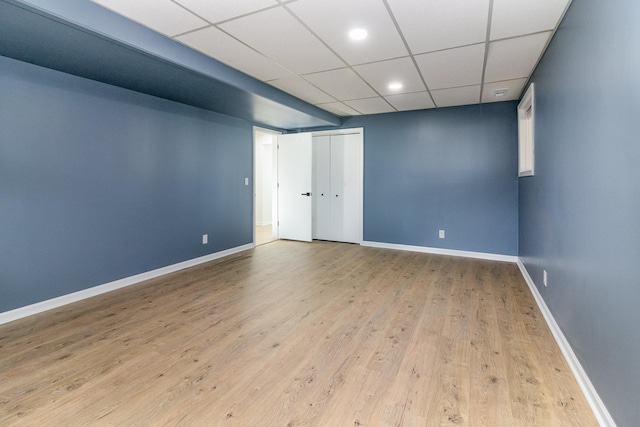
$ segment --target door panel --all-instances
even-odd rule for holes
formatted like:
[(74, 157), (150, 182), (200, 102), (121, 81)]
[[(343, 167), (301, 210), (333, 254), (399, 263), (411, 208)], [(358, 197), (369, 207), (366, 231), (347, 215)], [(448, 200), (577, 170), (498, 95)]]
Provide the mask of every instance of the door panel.
[(329, 165), (331, 161), (330, 156), (330, 136), (313, 137), (313, 159), (314, 169), (313, 174), (314, 182), (313, 205), (313, 238), (323, 240), (331, 240), (331, 173)]
[(279, 238), (284, 239), (307, 241), (312, 241), (312, 138), (310, 133), (298, 133), (300, 134), (278, 135), (278, 200), (279, 212), (278, 216), (279, 228)]
[(336, 136), (331, 136), (331, 164), (330, 168), (331, 172), (331, 240), (340, 241), (345, 241), (344, 235), (345, 231), (345, 226), (344, 222), (346, 214), (344, 200), (345, 195), (344, 191), (345, 177), (345, 161), (344, 152), (345, 150), (344, 135), (338, 135)]
[(342, 201), (341, 206), (342, 214), (341, 241), (356, 243), (362, 243), (362, 190), (363, 162), (363, 150), (362, 135), (349, 134), (351, 135), (341, 135), (341, 143), (342, 147), (341, 151), (343, 168), (341, 176), (342, 178)]

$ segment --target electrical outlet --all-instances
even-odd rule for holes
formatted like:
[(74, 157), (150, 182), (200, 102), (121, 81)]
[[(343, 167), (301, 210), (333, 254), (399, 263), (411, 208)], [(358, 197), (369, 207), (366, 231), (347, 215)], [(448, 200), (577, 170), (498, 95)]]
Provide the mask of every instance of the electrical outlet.
[(543, 283), (546, 288), (548, 286), (547, 275), (547, 271), (545, 270), (543, 270)]
[(203, 234), (202, 237), (202, 244), (205, 245), (203, 244), (208, 244), (208, 234)]
[(440, 239), (444, 239), (445, 237), (445, 230), (439, 230), (439, 237)]
[(247, 177), (246, 176), (244, 182), (246, 187), (247, 186), (249, 185), (249, 178)]

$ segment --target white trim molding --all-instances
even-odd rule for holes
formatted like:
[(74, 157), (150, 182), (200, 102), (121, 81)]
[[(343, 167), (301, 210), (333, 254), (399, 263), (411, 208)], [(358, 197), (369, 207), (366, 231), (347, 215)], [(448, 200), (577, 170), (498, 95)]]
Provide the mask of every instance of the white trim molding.
[(468, 251), (454, 250), (438, 248), (419, 246), (386, 243), (367, 241), (363, 241), (362, 246), (416, 252), (462, 257), (505, 262), (515, 263), (519, 260), (517, 256)]
[(0, 313), (0, 325), (29, 316), (56, 308), (85, 299), (89, 298), (132, 285), (167, 274), (227, 256), (247, 250), (255, 247), (254, 243), (244, 245), (221, 251), (168, 266), (114, 281), (72, 293), (5, 312)]
[(573, 350), (570, 344), (564, 335), (527, 270), (522, 260), (518, 257), (517, 264), (537, 303), (553, 335), (590, 406), (601, 427), (615, 427), (616, 425), (583, 368)]

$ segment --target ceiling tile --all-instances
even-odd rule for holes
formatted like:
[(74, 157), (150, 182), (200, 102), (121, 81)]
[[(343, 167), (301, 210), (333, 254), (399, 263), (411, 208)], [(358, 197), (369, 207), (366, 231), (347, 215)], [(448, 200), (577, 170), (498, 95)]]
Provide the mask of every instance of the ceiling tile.
[(334, 103), (317, 104), (316, 106), (337, 115), (342, 117), (360, 115), (360, 113), (350, 107), (341, 102), (332, 102)]
[[(382, 1), (360, 0), (299, 0), (290, 4), (289, 8), (308, 25), (310, 29), (321, 38), (350, 65), (359, 64), (409, 55), (397, 30)], [(360, 41), (353, 41), (348, 36), (348, 32), (355, 28), (362, 28), (368, 30), (368, 37)]]
[(430, 90), (446, 88), (481, 84), (484, 61), (485, 49), (486, 43), (480, 44), (414, 56), (427, 85)]
[(92, 0), (92, 1), (165, 35), (172, 36), (206, 26), (208, 23), (169, 0), (140, 0), (136, 1), (122, 0)]
[(509, 0), (494, 0), (491, 27), (491, 40), (493, 40), (555, 29), (570, 0), (521, 0), (517, 1)]
[(207, 27), (207, 28), (186, 34), (175, 38), (177, 40), (201, 52), (245, 73), (264, 81), (291, 76), (292, 73), (228, 35), (214, 27)]
[[(253, 76), (301, 99), (343, 116), (397, 110), (409, 110), (478, 103), (482, 92), (482, 103), (517, 99), (555, 29), (570, 0), (248, 0), (237, 1), (217, 0), (91, 0), (247, 74)], [(360, 43), (352, 43), (347, 32), (354, 27), (364, 27), (370, 36)], [(402, 81), (403, 89), (393, 93), (387, 86), (392, 81)], [(506, 97), (494, 98), (495, 89), (509, 89)], [(490, 41), (487, 48), (487, 22), (491, 22)], [(409, 56), (405, 40), (414, 56)], [(493, 15), (488, 19), (490, 3)]]
[(489, 49), (485, 73), (485, 82), (489, 82), (518, 79), (530, 76), (552, 32), (546, 32), (527, 36), (493, 42), (489, 43)]
[(347, 101), (344, 103), (363, 114), (376, 114), (381, 113), (394, 112), (395, 110), (384, 98), (378, 97), (374, 97), (376, 98), (371, 98)]
[[(483, 88), (482, 101), (484, 103), (496, 102), (514, 100), (518, 100), (527, 81), (527, 77), (522, 79), (518, 79), (485, 84)], [(498, 89), (508, 89), (507, 95), (500, 97), (496, 97), (493, 92)]]
[(450, 106), (476, 104), (479, 103), (481, 85), (476, 86), (470, 86), (457, 88), (436, 90), (432, 91), (431, 92), (437, 107), (446, 107)]
[(194, 0), (193, 0), (174, 0), (178, 3), (212, 23), (217, 23), (223, 21), (279, 4), (274, 0), (253, 0), (231, 1)]
[(434, 108), (435, 106), (428, 92), (423, 92), (387, 96), (384, 98), (395, 107), (398, 111), (404, 111), (424, 109)]
[(307, 75), (304, 78), (319, 88), (341, 101), (346, 100), (365, 98), (376, 96), (376, 94), (357, 74), (350, 69), (346, 68)]
[(433, 0), (427, 1), (405, 0), (387, 0), (390, 7), (395, 16), (413, 54), (423, 53), (486, 41), (486, 36), (489, 7), (489, 0)]
[[(357, 66), (352, 68), (373, 87), (377, 91), (383, 95), (388, 95), (421, 91), (426, 89), (413, 62), (409, 57), (397, 59)], [(398, 82), (402, 84), (402, 89), (398, 90), (389, 89), (388, 86), (392, 82)]]
[(314, 104), (334, 102), (336, 100), (307, 81), (300, 77), (295, 76), (292, 77), (270, 81), (268, 83), (292, 95)]
[(220, 28), (292, 71), (301, 74), (333, 69), (344, 66), (343, 62), (282, 7), (278, 7), (240, 18), (221, 24)]

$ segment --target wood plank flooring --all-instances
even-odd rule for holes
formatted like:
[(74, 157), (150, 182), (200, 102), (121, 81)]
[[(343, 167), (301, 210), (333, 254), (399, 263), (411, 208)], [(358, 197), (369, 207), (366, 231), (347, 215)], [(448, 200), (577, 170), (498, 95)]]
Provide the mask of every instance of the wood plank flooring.
[(516, 266), (512, 264), (388, 250), (325, 242), (304, 243), (277, 241), (267, 245), (11, 323), (0, 326), (0, 425), (41, 426), (455, 426), (593, 426), (598, 425)]

